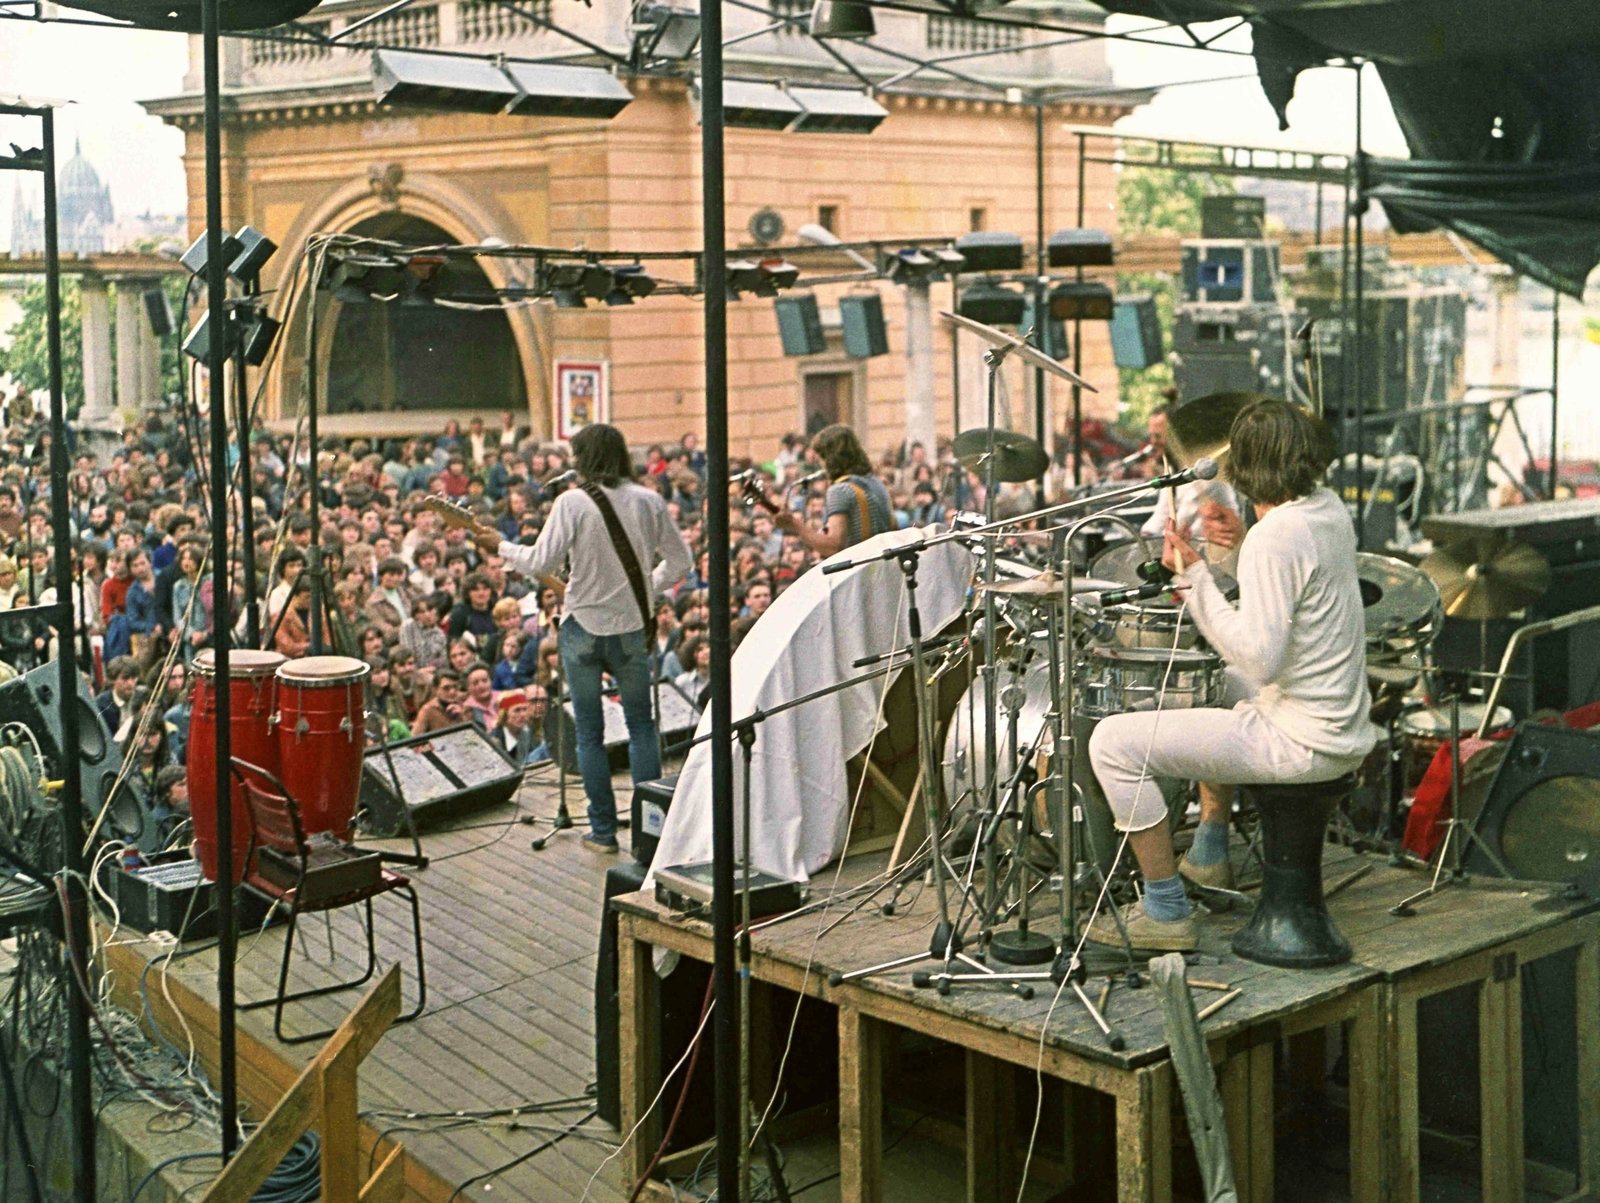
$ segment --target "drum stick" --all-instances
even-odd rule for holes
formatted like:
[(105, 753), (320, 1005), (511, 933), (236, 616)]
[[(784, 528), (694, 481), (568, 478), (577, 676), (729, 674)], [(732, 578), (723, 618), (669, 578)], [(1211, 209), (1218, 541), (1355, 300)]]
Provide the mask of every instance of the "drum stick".
[(1106, 1014), (1107, 1003), (1111, 993), (1114, 979), (1108, 976), (1105, 980), (1097, 1005), (1102, 1014)]
[(1232, 984), (1192, 979), (1188, 979), (1187, 983), (1190, 987), (1225, 992), (1233, 989)]
[(1242, 989), (1235, 989), (1218, 999), (1198, 1012), (1197, 1021), (1203, 1021), (1239, 997), (1242, 993)]
[(1325, 899), (1332, 897), (1364, 876), (1371, 871), (1372, 865), (1368, 864), (1360, 867), (1345, 876), (1324, 891)]

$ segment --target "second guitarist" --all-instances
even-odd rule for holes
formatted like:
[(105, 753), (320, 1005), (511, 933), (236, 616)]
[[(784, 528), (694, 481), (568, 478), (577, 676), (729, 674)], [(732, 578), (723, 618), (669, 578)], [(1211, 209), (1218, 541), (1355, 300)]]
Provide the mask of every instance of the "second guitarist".
[(574, 710), (577, 759), (588, 802), (589, 831), (583, 846), (601, 853), (616, 853), (616, 806), (604, 741), (602, 678), (607, 672), (617, 684), (629, 732), (630, 769), (635, 782), (658, 778), (661, 770), (653, 713), (649, 657), (655, 594), (679, 583), (693, 567), (693, 559), (660, 494), (634, 483), (632, 459), (622, 433), (611, 425), (592, 423), (573, 437), (571, 447), (583, 487), (560, 493), (533, 547), (502, 541), (497, 533), (479, 529), (475, 537), (481, 549), (503, 556), (507, 568), (533, 580), (552, 572), (570, 555), (571, 568), (558, 635), (564, 673)]

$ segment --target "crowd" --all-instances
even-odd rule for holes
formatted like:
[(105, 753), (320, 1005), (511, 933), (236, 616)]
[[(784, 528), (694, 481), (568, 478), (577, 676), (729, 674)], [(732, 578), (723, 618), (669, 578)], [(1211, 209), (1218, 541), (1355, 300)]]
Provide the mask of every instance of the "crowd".
[[(369, 663), (369, 736), (391, 740), (471, 721), (526, 764), (549, 755), (550, 700), (559, 690), (562, 586), (558, 579), (524, 580), (422, 504), (428, 495), (443, 495), (498, 527), (507, 541), (532, 545), (568, 473), (566, 452), (539, 442), (506, 413), (496, 429), (450, 421), (436, 437), (379, 440), (325, 438), (318, 459), (324, 649)], [(217, 617), (203, 464), (179, 420), (152, 411), (126, 429), (121, 446), (102, 463), (75, 451), (68, 485), (76, 578), (70, 586), (86, 665), (92, 668), (99, 711), (157, 805), (181, 816), (193, 659), (212, 642)], [(4, 619), (4, 610), (56, 599), (47, 434), (42, 418), (14, 405), (0, 456), (0, 677), (50, 660), (56, 633), (34, 618)], [(291, 657), (306, 654), (311, 641), (310, 498), (292, 438), (256, 429), (248, 440), (259, 643)], [(674, 445), (649, 445), (637, 460), (638, 480), (661, 493), (695, 557), (688, 578), (658, 601), (650, 660), (657, 681), (699, 707), (710, 676), (707, 633), (706, 456), (692, 432)], [(737, 488), (731, 498), (732, 639), (736, 647), (775, 599), (814, 565), (817, 553)], [(931, 451), (916, 443), (884, 454), (874, 470), (891, 499), (894, 523), (922, 525), (985, 506), (983, 482), (954, 461), (945, 442)], [(789, 434), (768, 463), (733, 460), (731, 474), (752, 473), (772, 499), (819, 527), (828, 483), (806, 439)], [(235, 562), (226, 613), (236, 647), (249, 644), (250, 624), (235, 521), (229, 522)], [(1104, 447), (1086, 441), (1086, 477), (1132, 447), (1105, 431)], [(1007, 485), (996, 500), (1002, 511), (1033, 504), (1031, 486)], [(1060, 453), (1051, 471), (1051, 492), (1069, 480), (1068, 455)]]

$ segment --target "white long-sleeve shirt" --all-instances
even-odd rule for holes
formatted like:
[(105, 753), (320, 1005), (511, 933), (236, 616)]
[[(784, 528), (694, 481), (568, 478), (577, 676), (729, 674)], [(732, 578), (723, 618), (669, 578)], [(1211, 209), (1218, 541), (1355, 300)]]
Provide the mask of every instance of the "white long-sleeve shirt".
[(1378, 733), (1368, 719), (1369, 699), (1365, 669), (1365, 623), (1358, 579), (1355, 534), (1346, 508), (1331, 490), (1320, 487), (1307, 496), (1271, 509), (1244, 537), (1238, 559), (1239, 604), (1237, 610), (1221, 595), (1203, 558), (1187, 568), (1182, 577), (1191, 588), (1188, 607), (1202, 633), (1226, 662), (1261, 690), (1249, 704), (1286, 735), (1307, 748), (1333, 756), (1364, 756), (1374, 745)]
[[(560, 493), (534, 547), (502, 541), (499, 550), (508, 568), (532, 579), (553, 572), (571, 551), (572, 570), (563, 605), (564, 614), (572, 616), (592, 635), (616, 635), (641, 629), (640, 609), (598, 507), (582, 489), (573, 488)], [(647, 576), (647, 591), (653, 608), (655, 594), (680, 582), (693, 567), (693, 559), (660, 494), (630, 482), (603, 489), (631, 543), (640, 566)]]
[[(1177, 487), (1176, 529), (1214, 566), (1231, 573), (1233, 549), (1210, 545), (1203, 537), (1199, 508), (1208, 500), (1215, 501), (1239, 514), (1242, 508), (1238, 495), (1228, 483), (1220, 479), (1194, 481)], [(1141, 526), (1141, 534), (1159, 542), (1165, 531), (1167, 522), (1172, 516), (1172, 489), (1160, 489), (1152, 516)]]

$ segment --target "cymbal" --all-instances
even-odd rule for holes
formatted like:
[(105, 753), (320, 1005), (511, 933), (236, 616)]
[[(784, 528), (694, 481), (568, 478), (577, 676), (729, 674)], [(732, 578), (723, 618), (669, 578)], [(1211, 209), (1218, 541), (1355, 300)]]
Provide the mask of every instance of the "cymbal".
[(1428, 555), (1419, 566), (1437, 585), (1446, 616), (1470, 620), (1507, 618), (1543, 595), (1549, 585), (1551, 572), (1547, 559), (1534, 548), (1497, 535), (1479, 539), (1467, 539)]
[[(1050, 569), (1031, 577), (996, 582), (992, 585), (980, 583), (978, 587), (980, 591), (988, 591), (1007, 596), (1036, 597), (1058, 596), (1065, 592), (1065, 579)], [(1120, 583), (1096, 578), (1076, 577), (1072, 581), (1074, 595), (1124, 588)]]
[(1169, 412), (1167, 430), (1167, 455), (1178, 468), (1187, 468), (1203, 457), (1210, 457), (1222, 467), (1230, 447), (1231, 427), (1236, 416), (1245, 407), (1266, 397), (1252, 392), (1220, 392), (1197, 398)]
[[(996, 482), (1014, 483), (1035, 480), (1045, 472), (1049, 464), (1049, 456), (1034, 439), (1016, 432), (997, 429), (993, 432), (995, 461), (993, 474)], [(959, 463), (985, 478), (987, 470), (985, 460), (988, 452), (990, 433), (987, 428), (976, 428), (957, 435), (952, 444), (952, 452)]]
[(1056, 375), (1091, 392), (1099, 391), (1086, 380), (1022, 339), (999, 329), (947, 311), (941, 311), (941, 316), (959, 328), (968, 331), (1009, 355), (1013, 354), (1034, 367)]

